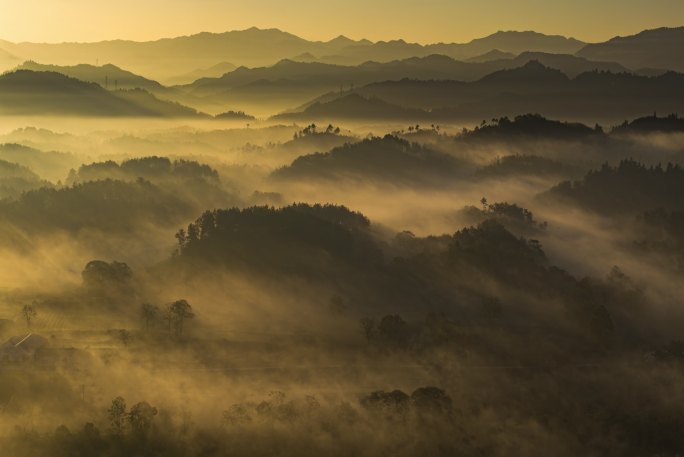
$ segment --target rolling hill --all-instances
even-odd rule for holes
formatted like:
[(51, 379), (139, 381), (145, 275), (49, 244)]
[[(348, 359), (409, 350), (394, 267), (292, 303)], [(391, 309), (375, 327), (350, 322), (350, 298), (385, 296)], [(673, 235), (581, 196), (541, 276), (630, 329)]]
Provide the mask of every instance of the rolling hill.
[(31, 61), (27, 61), (15, 68), (15, 70), (27, 70), (37, 72), (51, 72), (60, 73), (70, 77), (86, 82), (95, 83), (103, 87), (113, 89), (144, 89), (152, 93), (162, 93), (168, 90), (159, 83), (122, 69), (112, 64), (97, 66), (86, 64), (81, 64), (73, 66), (46, 65)]
[(370, 61), (357, 66), (346, 66), (321, 63), (284, 60), (270, 67), (247, 68), (241, 67), (218, 78), (204, 78), (176, 89), (184, 91), (191, 97), (215, 101), (247, 111), (254, 111), (253, 105), (270, 105), (276, 110), (283, 110), (302, 104), (323, 93), (334, 91), (348, 91), (353, 85), (359, 86), (375, 82), (396, 81), (403, 79), (475, 81), (499, 70), (516, 68), (534, 60), (557, 69), (573, 77), (581, 73), (594, 70), (620, 72), (627, 71), (622, 65), (605, 62), (594, 62), (577, 56), (526, 52), (512, 59), (501, 59), (484, 62), (462, 62), (443, 55), (431, 55), (423, 57), (415, 57), (383, 63)]
[(160, 100), (142, 89), (122, 90), (111, 92), (94, 83), (89, 83), (54, 72), (37, 72), (26, 70), (19, 70), (0, 76), (0, 115), (41, 115), (106, 116), (182, 117), (196, 117), (202, 115), (193, 109), (174, 103)]
[(370, 60), (385, 62), (412, 57), (422, 57), (434, 54), (441, 54), (460, 59), (478, 56), (495, 49), (516, 54), (526, 51), (536, 51), (554, 53), (573, 53), (579, 50), (584, 44), (576, 40), (557, 36), (549, 36), (532, 32), (499, 32), (484, 38), (465, 43), (421, 45), (400, 40), (373, 43), (367, 40), (354, 40), (341, 36), (327, 42), (306, 40), (281, 30), (252, 28), (245, 30), (216, 33), (205, 33), (146, 42), (119, 40), (90, 43), (4, 43), (2, 47), (9, 53), (46, 64), (73, 65), (84, 63), (95, 63), (101, 58), (115, 65), (156, 80), (165, 81), (200, 68), (208, 68), (227, 61), (242, 66), (258, 66), (271, 65), (280, 60), (302, 55), (309, 55), (325, 63), (357, 65)]
[[(572, 79), (558, 71), (534, 61), (518, 68), (496, 72), (474, 82), (414, 80), (389, 81), (369, 84), (354, 91), (363, 98), (381, 100), (388, 104), (430, 112), (430, 118), (435, 120), (472, 121), (504, 116), (513, 117), (524, 112), (536, 112), (560, 119), (571, 119), (610, 123), (621, 122), (626, 118), (636, 118), (655, 111), (665, 113), (682, 112), (684, 108), (684, 75), (671, 72), (660, 76), (650, 77), (629, 74), (604, 72), (585, 72)], [(330, 103), (334, 98), (334, 93), (322, 96), (320, 102)], [(320, 100), (313, 100), (308, 106)]]
[(376, 98), (366, 98), (354, 92), (326, 102), (316, 102), (306, 107), (303, 111), (284, 113), (272, 117), (273, 120), (287, 120), (312, 121), (324, 119), (329, 120), (372, 120), (376, 119), (410, 121), (429, 119), (431, 115), (423, 110), (395, 105)]
[(605, 60), (617, 62), (633, 69), (651, 68), (684, 71), (684, 27), (676, 28), (662, 28), (644, 31), (635, 35), (623, 37), (616, 37), (604, 43), (590, 44), (581, 49), (576, 55), (595, 60)]
[(326, 153), (318, 153), (302, 156), (293, 161), (291, 165), (276, 170), (272, 176), (277, 179), (312, 180), (325, 180), (348, 179), (355, 181), (382, 181), (397, 185), (440, 185), (464, 175), (464, 165), (456, 158), (387, 134), (384, 138), (373, 138), (335, 148)]
[(16, 65), (20, 60), (19, 58), (4, 50), (0, 48), (0, 71), (4, 71), (9, 69)]
[(163, 81), (167, 84), (174, 85), (182, 85), (189, 84), (203, 78), (216, 78), (233, 71), (238, 67), (233, 64), (228, 62), (221, 62), (210, 67), (197, 69), (190, 72), (168, 78)]

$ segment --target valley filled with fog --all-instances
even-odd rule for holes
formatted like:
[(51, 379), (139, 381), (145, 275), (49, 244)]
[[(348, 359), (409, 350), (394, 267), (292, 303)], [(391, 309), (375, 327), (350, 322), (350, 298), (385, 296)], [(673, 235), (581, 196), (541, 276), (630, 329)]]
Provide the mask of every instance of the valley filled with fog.
[[(61, 45), (0, 42), (7, 70), (0, 78), (0, 454), (10, 456), (435, 455), (675, 456), (683, 451), (684, 347), (684, 118), (683, 69), (675, 58), (683, 29), (647, 31), (649, 39), (591, 44), (541, 35), (498, 34), (467, 45), (418, 45), (336, 41), (325, 43), (282, 38), (279, 31), (251, 29), (227, 37), (202, 35), (158, 42)], [(655, 40), (671, 53), (659, 61), (635, 60)], [(116, 65), (83, 64), (106, 47)], [(174, 48), (195, 51), (174, 60)], [(158, 53), (156, 62), (143, 59), (151, 49)]]

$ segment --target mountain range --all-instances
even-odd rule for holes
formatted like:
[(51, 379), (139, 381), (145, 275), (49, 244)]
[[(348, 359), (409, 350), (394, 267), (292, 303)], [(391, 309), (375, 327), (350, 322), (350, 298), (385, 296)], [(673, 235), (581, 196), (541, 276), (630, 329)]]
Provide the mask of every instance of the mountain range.
[[(299, 119), (307, 122), (334, 119), (373, 118), (429, 120), (438, 121), (463, 121), (515, 115), (525, 112), (537, 112), (564, 119), (584, 119), (614, 122), (655, 112), (670, 113), (684, 111), (684, 74), (671, 72), (653, 77), (601, 71), (584, 72), (572, 79), (559, 70), (547, 67), (537, 61), (531, 61), (521, 67), (494, 72), (474, 82), (423, 80), (408, 79), (372, 83), (345, 93), (330, 92), (278, 118)], [(380, 114), (379, 105), (387, 108), (385, 114)]]
[[(218, 78), (204, 78), (177, 89), (195, 98), (221, 102), (226, 105), (249, 111), (254, 111), (254, 105), (269, 105), (271, 111), (282, 111), (300, 105), (321, 94), (333, 91), (345, 92), (357, 87), (375, 82), (395, 81), (403, 79), (475, 81), (499, 70), (520, 67), (533, 60), (561, 71), (571, 77), (589, 71), (627, 72), (626, 68), (618, 64), (607, 62), (596, 62), (570, 55), (533, 52), (524, 52), (514, 58), (480, 62), (462, 62), (440, 54), (423, 57), (414, 57), (385, 63), (367, 62), (357, 66), (346, 66), (313, 62), (298, 62), (291, 60), (283, 60), (272, 66), (252, 68), (241, 67)], [(198, 102), (203, 109), (211, 109)]]
[(67, 65), (109, 63), (163, 82), (197, 70), (210, 68), (222, 62), (230, 62), (239, 66), (262, 66), (271, 65), (283, 59), (306, 55), (319, 62), (352, 65), (357, 65), (370, 60), (382, 62), (439, 54), (458, 59), (468, 59), (483, 55), (496, 49), (504, 53), (519, 54), (526, 51), (567, 54), (573, 54), (582, 50), (586, 44), (576, 39), (530, 32), (503, 31), (466, 43), (441, 43), (424, 45), (400, 40), (373, 42), (366, 40), (353, 40), (343, 36), (326, 42), (305, 40), (292, 34), (275, 29), (251, 29), (218, 33), (199, 33), (194, 35), (143, 42), (118, 40), (89, 43), (13, 43), (0, 40), (0, 49), (23, 60), (32, 60), (46, 64)]
[(199, 33), (194, 35), (143, 42), (118, 40), (89, 43), (16, 43), (0, 40), (0, 65), (8, 59), (15, 65), (20, 61), (32, 60), (46, 64), (67, 65), (109, 63), (166, 84), (187, 82), (195, 76), (218, 76), (210, 69), (218, 65), (221, 70), (230, 70), (229, 66), (220, 67), (227, 62), (239, 66), (255, 67), (272, 65), (280, 60), (287, 59), (343, 65), (358, 65), (368, 61), (386, 62), (436, 54), (477, 63), (516, 56), (524, 52), (577, 55), (592, 60), (617, 63), (634, 70), (653, 68), (683, 70), (684, 27), (649, 30), (629, 37), (616, 37), (604, 43), (588, 44), (573, 38), (527, 31), (502, 31), (465, 43), (418, 44), (399, 40), (372, 42), (368, 40), (353, 40), (343, 36), (327, 41), (310, 41), (277, 29), (251, 29), (221, 33)]
[(36, 72), (28, 70), (20, 70), (0, 75), (0, 115), (61, 115), (169, 117), (199, 117), (199, 113), (193, 109), (172, 102), (161, 100), (142, 89), (108, 91), (97, 84), (85, 82), (56, 72)]
[[(594, 106), (597, 114), (613, 117), (623, 107), (628, 118), (656, 111), (677, 111), (679, 89), (671, 84), (680, 79), (667, 69), (684, 69), (684, 28), (648, 30), (630, 37), (618, 37), (604, 43), (586, 44), (574, 39), (531, 32), (501, 32), (466, 43), (420, 45), (399, 40), (373, 43), (367, 40), (352, 40), (342, 36), (326, 42), (308, 41), (277, 29), (261, 30), (256, 28), (219, 34), (206, 33), (151, 42), (113, 41), (95, 43), (17, 44), (0, 40), (0, 65), (10, 65), (14, 72), (0, 77), (0, 99), (6, 102), (1, 110), (5, 115), (36, 112), (114, 115), (197, 116), (196, 110), (214, 113), (243, 111), (265, 117), (280, 112), (290, 117), (344, 113), (345, 117), (361, 109), (367, 119), (393, 110), (392, 119), (416, 116), (426, 111), (430, 118), (460, 119), (466, 111), (473, 116), (514, 114), (531, 111), (531, 107), (518, 108), (528, 102), (546, 114), (557, 116), (589, 112), (588, 106)], [(113, 63), (99, 65), (99, 59), (123, 62), (128, 65)], [(543, 97), (552, 97), (558, 102), (548, 107)], [(170, 87), (162, 82), (171, 80), (184, 83)], [(40, 59), (20, 64), (18, 59), (28, 57)], [(159, 74), (161, 81), (145, 75)]]
[(644, 31), (633, 36), (621, 37), (616, 37), (604, 43), (590, 44), (581, 49), (576, 55), (594, 60), (607, 60), (617, 62), (636, 70), (652, 68), (661, 69), (669, 69), (684, 72), (684, 27), (676, 28), (662, 28)]

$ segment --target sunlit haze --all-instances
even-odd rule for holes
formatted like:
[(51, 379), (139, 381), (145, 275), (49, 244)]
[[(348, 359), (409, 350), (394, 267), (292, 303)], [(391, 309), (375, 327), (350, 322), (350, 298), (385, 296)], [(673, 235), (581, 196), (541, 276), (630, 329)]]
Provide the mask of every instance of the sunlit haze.
[(647, 28), (675, 25), (684, 17), (684, 2), (677, 0), (522, 0), (513, 2), (506, 0), (471, 1), (465, 0), (297, 0), (293, 1), (271, 0), (122, 0), (107, 2), (83, 0), (1, 0), (0, 5), (0, 38), (12, 41), (60, 42), (65, 41), (95, 41), (113, 39), (147, 40), (203, 32), (221, 32), (252, 27), (279, 28), (311, 40), (327, 40), (341, 34), (357, 39), (384, 40), (401, 38), (417, 42), (463, 42), (501, 30), (529, 30), (575, 37), (585, 41), (605, 40), (613, 36), (631, 34)]

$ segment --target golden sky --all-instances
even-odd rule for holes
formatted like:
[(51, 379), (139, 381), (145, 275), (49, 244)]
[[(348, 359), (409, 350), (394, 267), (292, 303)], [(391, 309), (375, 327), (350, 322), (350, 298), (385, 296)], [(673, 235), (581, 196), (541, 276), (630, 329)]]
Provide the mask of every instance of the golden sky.
[(352, 38), (366, 38), (376, 40), (402, 38), (418, 42), (463, 42), (501, 30), (534, 30), (545, 33), (572, 36), (585, 41), (601, 41), (617, 35), (628, 35), (647, 28), (684, 25), (684, 0), (381, 0), (106, 0), (0, 0), (0, 38), (12, 41), (94, 41), (117, 38), (143, 40), (191, 34), (202, 31), (219, 32), (252, 27), (279, 28), (308, 39), (325, 40), (344, 34)]

